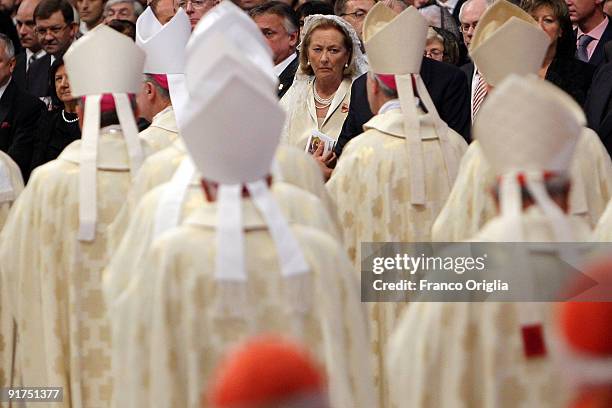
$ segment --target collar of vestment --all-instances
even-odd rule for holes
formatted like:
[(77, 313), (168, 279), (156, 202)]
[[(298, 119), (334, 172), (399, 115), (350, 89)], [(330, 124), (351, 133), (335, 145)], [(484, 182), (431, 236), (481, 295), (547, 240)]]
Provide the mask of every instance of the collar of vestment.
[[(242, 198), (241, 202), (242, 214), (242, 225), (245, 230), (264, 230), (268, 229), (267, 225), (256, 207), (250, 198)], [(191, 225), (195, 225), (208, 228), (216, 228), (218, 224), (217, 215), (217, 202), (210, 203), (208, 202), (196, 210), (185, 222)]]
[[(404, 127), (403, 115), (400, 108), (392, 108), (372, 117), (368, 122), (363, 125), (364, 131), (374, 129), (391, 136), (402, 138), (406, 138)], [(430, 114), (426, 114), (420, 109), (418, 108), (419, 116), (421, 140), (430, 140), (437, 139), (438, 135), (436, 133), (432, 116)]]
[[(101, 129), (98, 147), (97, 168), (101, 170), (124, 171), (129, 171), (130, 169), (127, 147), (120, 126), (116, 125), (112, 125)], [(68, 161), (77, 164), (81, 163), (81, 140), (76, 140), (64, 149), (64, 150), (57, 159)]]
[(152, 122), (150, 126), (159, 128), (174, 133), (178, 133), (178, 129), (175, 116), (172, 105), (170, 105), (159, 112), (153, 117)]

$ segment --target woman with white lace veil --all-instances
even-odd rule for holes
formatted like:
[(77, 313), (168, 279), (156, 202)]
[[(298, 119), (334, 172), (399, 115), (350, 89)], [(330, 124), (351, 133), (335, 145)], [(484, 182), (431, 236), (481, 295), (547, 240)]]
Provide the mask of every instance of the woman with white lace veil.
[(357, 34), (349, 24), (336, 15), (309, 15), (305, 21), (302, 41), (298, 47), (299, 51), (300, 64), (293, 84), (281, 100), (281, 104), (288, 114), (282, 137), (284, 143), (305, 149), (310, 136), (319, 132), (334, 140), (338, 138), (344, 121), (347, 115), (352, 81), (367, 71), (367, 62), (360, 48)]

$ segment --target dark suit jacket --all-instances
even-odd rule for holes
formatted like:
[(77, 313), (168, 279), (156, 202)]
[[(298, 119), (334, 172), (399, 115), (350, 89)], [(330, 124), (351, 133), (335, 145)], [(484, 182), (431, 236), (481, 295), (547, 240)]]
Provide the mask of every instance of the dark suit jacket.
[[(427, 58), (423, 58), (420, 74), (436, 108), (441, 118), (452, 128), (468, 140), (470, 136), (470, 108), (469, 91), (464, 73), (456, 67)], [(348, 115), (345, 121), (334, 151), (339, 157), (347, 141), (363, 132), (363, 125), (373, 116), (368, 103), (366, 85), (367, 76), (365, 73), (354, 81), (351, 90), (351, 96)]]
[(34, 141), (34, 135), (37, 125), (40, 116), (44, 110), (45, 106), (39, 99), (19, 89), (15, 83), (11, 81), (0, 99), (0, 150), (5, 152), (17, 163), (21, 170), (24, 180), (27, 180), (29, 173)]
[(296, 57), (283, 71), (279, 76), (278, 98), (281, 98), (287, 91), (291, 86), (293, 82), (297, 69), (299, 65), (299, 56)]
[(16, 55), (20, 53), (22, 48), (21, 46), (16, 28), (10, 15), (6, 12), (0, 12), (0, 32), (8, 36), (11, 40), (14, 46)]
[(612, 63), (607, 63), (600, 67), (593, 78), (593, 81), (584, 107), (587, 118), (588, 126), (597, 132), (606, 148), (608, 153), (612, 155)]
[(19, 88), (23, 90), (27, 90), (26, 75), (26, 55), (25, 51), (24, 51), (16, 56), (16, 63), (12, 75), (12, 80), (17, 84)]
[(608, 20), (608, 24), (599, 41), (592, 55), (588, 62), (592, 65), (598, 66), (605, 62), (605, 45), (608, 41), (612, 40), (612, 21), (607, 16)]
[(51, 62), (51, 56), (47, 54), (32, 63), (29, 68), (27, 87), (28, 93), (38, 97), (43, 97), (52, 95), (51, 88), (50, 90), (49, 74)]
[(595, 69), (593, 65), (585, 63), (573, 58), (554, 58), (547, 70), (545, 78), (548, 81), (556, 85), (575, 99), (581, 106), (585, 103), (587, 94), (591, 85), (592, 80)]
[(468, 88), (470, 96), (470, 104), (471, 102), (471, 94), (472, 84), (475, 67), (473, 62), (468, 62), (460, 67), (460, 68), (465, 74), (467, 78), (468, 84)]

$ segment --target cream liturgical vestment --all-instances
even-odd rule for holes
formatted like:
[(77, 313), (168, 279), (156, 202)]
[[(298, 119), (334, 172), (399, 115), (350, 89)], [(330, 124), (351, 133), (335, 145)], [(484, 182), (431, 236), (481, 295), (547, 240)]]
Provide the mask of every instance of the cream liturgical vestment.
[(171, 145), (178, 137), (178, 130), (174, 113), (172, 106), (169, 106), (155, 115), (153, 118), (151, 125), (146, 129), (139, 133), (139, 137), (146, 141), (155, 151), (161, 150)]
[(8, 216), (12, 204), (24, 188), (24, 182), (19, 168), (15, 162), (6, 154), (0, 151), (0, 232)]
[(612, 200), (610, 200), (595, 229), (593, 235), (593, 240), (600, 242), (612, 242)]
[[(495, 205), (488, 188), (495, 182), (495, 177), (482, 153), (478, 141), (474, 141), (469, 147), (461, 163), (456, 181), (445, 205), (432, 227), (432, 241), (451, 242), (469, 239), (489, 220), (495, 215)], [(569, 172), (572, 184), (569, 198), (570, 214), (584, 220), (592, 227), (596, 225), (608, 202), (612, 197), (612, 162), (609, 156), (596, 133), (590, 129), (584, 128), (579, 138)]]
[[(290, 223), (310, 269), (304, 280), (299, 294), (290, 295), (288, 279), (280, 274), (277, 251), (266, 225), (250, 199), (243, 199), (241, 204), (244, 235), (247, 299), (246, 313), (232, 316), (220, 311), (216, 305), (220, 299), (219, 282), (214, 278), (216, 251), (217, 205), (213, 203), (201, 206), (179, 227), (163, 234), (152, 245), (149, 260), (138, 273), (138, 282), (130, 285), (123, 301), (128, 302), (124, 325), (132, 326), (125, 344), (118, 345), (130, 355), (126, 365), (137, 379), (127, 384), (129, 406), (174, 407), (194, 407), (199, 405), (201, 392), (214, 367), (228, 347), (257, 333), (278, 333), (295, 338), (310, 350), (327, 370), (332, 407), (374, 407), (371, 374), (369, 367), (368, 342), (364, 312), (359, 300), (359, 290), (348, 260), (339, 244), (327, 234), (315, 229)], [(296, 295), (300, 298), (291, 300)]]
[[(519, 318), (519, 303), (456, 303), (412, 302), (402, 318), (388, 346), (387, 355), (388, 376), (394, 401), (400, 402), (398, 408), (448, 407), (453, 408), (517, 408), (546, 407), (555, 408), (567, 406), (568, 388), (553, 365), (549, 355), (525, 358)], [(520, 217), (525, 241), (538, 242), (552, 242), (554, 238), (549, 219), (536, 207), (531, 207)], [(499, 217), (491, 220), (472, 240), (481, 242), (505, 242), (509, 225)], [(554, 332), (553, 303), (530, 303), (542, 319), (545, 342), (549, 345)], [(583, 221), (566, 217), (578, 242), (588, 240), (590, 230)], [(560, 262), (556, 253), (547, 253), (539, 262)]]
[[(113, 406), (139, 406), (134, 398), (138, 398), (131, 386), (138, 379), (130, 378), (136, 372), (131, 369), (134, 357), (140, 353), (129, 348), (129, 336), (134, 334), (129, 331), (133, 329), (133, 306), (139, 302), (139, 298), (133, 298), (134, 289), (126, 290), (130, 285), (142, 280), (149, 272), (144, 264), (149, 255), (150, 247), (155, 238), (155, 227), (158, 205), (169, 182), (155, 188), (144, 196), (137, 207), (129, 226), (121, 243), (115, 252), (105, 272), (104, 283), (107, 301), (113, 329), (113, 370), (116, 383)], [(287, 183), (274, 182), (271, 189), (285, 217), (296, 224), (308, 226), (327, 233), (333, 237), (337, 234), (334, 225), (326, 211), (322, 208), (320, 200), (312, 194)], [(199, 182), (193, 181), (183, 203), (181, 218), (184, 219), (199, 208), (207, 205)], [(140, 343), (131, 346), (143, 347)], [(131, 355), (131, 360), (125, 357)]]
[[(344, 243), (355, 266), (359, 267), (361, 262), (360, 247), (361, 242), (376, 242), (393, 241), (416, 242), (429, 241), (431, 225), (444, 204), (451, 188), (441, 146), (429, 114), (420, 114), (421, 145), (425, 159), (425, 179), (426, 205), (412, 205), (410, 199), (410, 171), (407, 165), (411, 156), (410, 146), (406, 143), (402, 112), (398, 107), (375, 116), (364, 125), (365, 132), (354, 139), (347, 145), (327, 185), (328, 190), (337, 207), (338, 218), (343, 229)], [(448, 136), (451, 154), (459, 162), (466, 149), (466, 144), (460, 135), (449, 129)]]
[(124, 137), (118, 126), (110, 126), (100, 131), (97, 161), (97, 225), (95, 239), (89, 242), (76, 239), (79, 226), (79, 178), (81, 140), (75, 141), (66, 148), (57, 159), (35, 170), (26, 188), (16, 202), (3, 232), (0, 250), (2, 281), (2, 298), (8, 293), (18, 332), (15, 366), (20, 372), (22, 384), (29, 387), (44, 386), (64, 387), (64, 402), (53, 407), (107, 407), (112, 393), (110, 332), (101, 284), (101, 273), (107, 262), (107, 227), (113, 220), (125, 200), (131, 181), (129, 161)]
[[(187, 157), (187, 151), (183, 141), (179, 138), (169, 147), (152, 155), (145, 160), (141, 168), (125, 203), (110, 229), (111, 248), (116, 248), (124, 234), (126, 229), (141, 198), (149, 191), (155, 187), (170, 180), (182, 161)], [(321, 172), (315, 161), (307, 154), (293, 147), (280, 145), (277, 149), (273, 166), (274, 178), (296, 186), (312, 193), (321, 199), (321, 201), (335, 223), (335, 209), (325, 188)]]

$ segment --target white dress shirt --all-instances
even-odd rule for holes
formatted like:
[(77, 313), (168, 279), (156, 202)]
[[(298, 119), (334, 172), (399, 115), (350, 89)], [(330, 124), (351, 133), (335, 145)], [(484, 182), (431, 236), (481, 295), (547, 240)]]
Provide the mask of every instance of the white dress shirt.
[(281, 62), (274, 67), (274, 71), (277, 76), (280, 76), (281, 74), (297, 56), (295, 52), (291, 54), (291, 55)]

